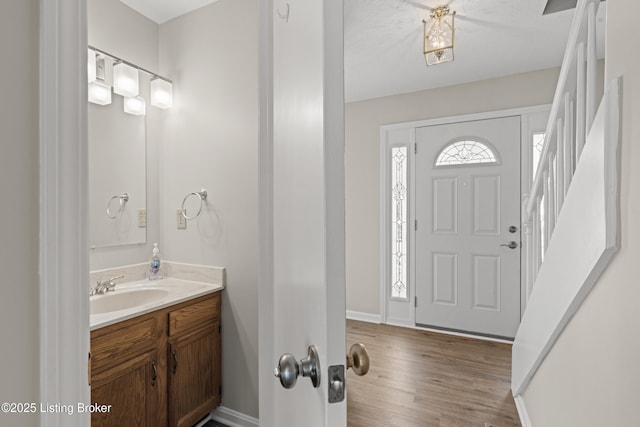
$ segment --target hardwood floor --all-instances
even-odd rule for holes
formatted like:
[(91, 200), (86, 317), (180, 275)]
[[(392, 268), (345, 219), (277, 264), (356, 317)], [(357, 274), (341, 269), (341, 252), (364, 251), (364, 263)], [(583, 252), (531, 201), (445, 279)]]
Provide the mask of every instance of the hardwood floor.
[(347, 349), (353, 342), (362, 342), (368, 349), (372, 367), (366, 376), (358, 377), (349, 370), (346, 377), (348, 402), (348, 427), (487, 427), (521, 427), (510, 389), (511, 345), (384, 325), (380, 325), (348, 320), (347, 325)]

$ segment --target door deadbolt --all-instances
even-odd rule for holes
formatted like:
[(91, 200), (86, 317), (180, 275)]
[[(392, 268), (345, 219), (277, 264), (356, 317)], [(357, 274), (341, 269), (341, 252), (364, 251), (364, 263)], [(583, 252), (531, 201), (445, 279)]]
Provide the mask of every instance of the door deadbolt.
[(508, 229), (509, 233), (516, 233), (518, 229), (516, 228), (518, 227), (511, 225)]
[(281, 383), (284, 388), (289, 389), (294, 387), (300, 374), (304, 377), (309, 377), (315, 389), (320, 386), (320, 365), (318, 353), (315, 346), (311, 345), (308, 349), (308, 356), (298, 362), (292, 354), (287, 353), (281, 356), (278, 365), (274, 371), (274, 375), (279, 378)]

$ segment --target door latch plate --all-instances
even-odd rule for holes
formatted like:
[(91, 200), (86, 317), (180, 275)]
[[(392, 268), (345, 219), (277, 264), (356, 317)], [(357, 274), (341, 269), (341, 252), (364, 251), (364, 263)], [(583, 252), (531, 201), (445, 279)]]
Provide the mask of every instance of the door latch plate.
[(329, 367), (328, 372), (328, 379), (329, 377), (328, 385), (329, 389), (328, 398), (329, 403), (335, 403), (343, 401), (345, 396), (344, 365), (335, 365)]

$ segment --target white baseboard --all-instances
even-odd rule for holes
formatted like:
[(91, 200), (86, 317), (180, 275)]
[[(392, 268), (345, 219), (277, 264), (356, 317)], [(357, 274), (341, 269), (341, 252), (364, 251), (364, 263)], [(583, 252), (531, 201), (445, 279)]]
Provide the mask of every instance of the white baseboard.
[(398, 318), (388, 317), (387, 320), (386, 324), (394, 326), (396, 326), (414, 329), (416, 328), (414, 322), (410, 320)]
[(522, 427), (533, 427), (527, 412), (525, 403), (522, 395), (514, 396), (515, 405), (521, 421)]
[(378, 314), (374, 314), (362, 312), (347, 310), (346, 315), (347, 319), (380, 324), (381, 322), (381, 316)]
[(258, 427), (259, 423), (258, 419), (228, 408), (221, 406), (213, 410), (208, 417), (202, 420), (196, 427), (200, 427), (210, 420), (214, 420), (230, 427)]

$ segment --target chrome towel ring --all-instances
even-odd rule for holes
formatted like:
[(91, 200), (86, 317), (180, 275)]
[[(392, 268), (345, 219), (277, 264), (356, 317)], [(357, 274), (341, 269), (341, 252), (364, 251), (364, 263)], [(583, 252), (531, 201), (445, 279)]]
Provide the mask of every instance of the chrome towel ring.
[[(203, 189), (198, 192), (193, 192), (189, 193), (184, 197), (181, 208), (181, 213), (183, 217), (187, 220), (192, 220), (196, 218), (200, 215), (203, 205), (203, 201), (207, 199), (207, 190)], [(185, 206), (187, 199), (192, 196), (198, 196), (200, 200), (200, 206), (196, 214), (192, 216), (187, 216)]]
[[(106, 212), (107, 216), (111, 219), (116, 219), (119, 214), (123, 211), (125, 203), (129, 200), (129, 193), (124, 193), (121, 195), (115, 195), (111, 197), (107, 204)], [(111, 207), (112, 201), (118, 199), (119, 201), (118, 211), (112, 214)]]

